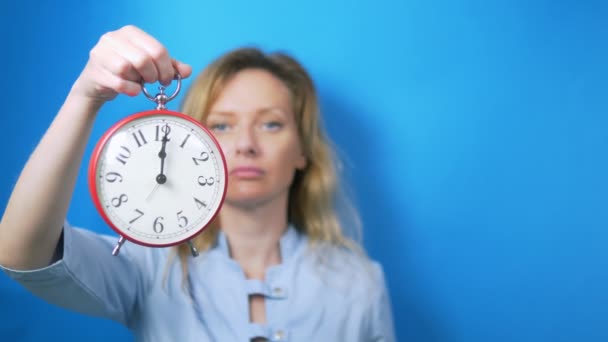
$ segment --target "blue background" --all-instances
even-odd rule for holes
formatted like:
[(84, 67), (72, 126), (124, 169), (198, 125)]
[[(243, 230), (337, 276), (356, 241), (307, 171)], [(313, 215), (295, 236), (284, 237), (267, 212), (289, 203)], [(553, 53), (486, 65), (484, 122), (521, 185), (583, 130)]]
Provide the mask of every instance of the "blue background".
[[(0, 92), (2, 96), (0, 206), (4, 208), (18, 174), (87, 60), (89, 51), (102, 33), (131, 23), (141, 27), (162, 41), (174, 56), (192, 64), (196, 73), (219, 54), (237, 46), (254, 44), (269, 50), (281, 49), (295, 54), (312, 73), (320, 92), (326, 125), (346, 162), (346, 173), (365, 224), (365, 243), (370, 255), (384, 265), (391, 294), (397, 333), (400, 341), (608, 341), (608, 56), (608, 12), (604, 1), (449, 1), (427, 0), (379, 1), (129, 1), (107, 0), (103, 1), (4, 1), (1, 15)], [(86, 317), (51, 306), (29, 294), (2, 274), (0, 278), (0, 341), (77, 340), (132, 340), (128, 331), (112, 322)], [(131, 113), (152, 108), (147, 99), (121, 97), (102, 108), (85, 157), (87, 162), (94, 143), (112, 123)], [(88, 191), (84, 163), (68, 218), (73, 223), (111, 234), (95, 212)]]

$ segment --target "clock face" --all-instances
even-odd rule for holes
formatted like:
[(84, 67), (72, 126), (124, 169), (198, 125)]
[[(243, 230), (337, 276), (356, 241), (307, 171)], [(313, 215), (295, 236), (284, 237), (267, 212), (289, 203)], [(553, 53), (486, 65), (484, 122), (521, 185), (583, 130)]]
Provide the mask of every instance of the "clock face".
[(120, 235), (131, 241), (142, 245), (159, 247), (175, 245), (187, 240), (202, 231), (217, 214), (223, 202), (227, 184), (225, 160), (216, 140), (200, 123), (183, 114), (166, 110), (153, 110), (126, 117), (105, 133), (94, 150), (89, 170), (89, 181), (94, 202), (106, 222)]

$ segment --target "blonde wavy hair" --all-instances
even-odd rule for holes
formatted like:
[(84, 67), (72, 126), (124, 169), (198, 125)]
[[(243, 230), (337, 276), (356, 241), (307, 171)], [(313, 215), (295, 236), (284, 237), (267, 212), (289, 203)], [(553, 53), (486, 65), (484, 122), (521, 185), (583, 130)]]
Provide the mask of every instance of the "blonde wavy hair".
[[(183, 101), (181, 111), (189, 115), (204, 124), (211, 108), (228, 82), (239, 72), (246, 69), (262, 69), (272, 74), (284, 83), (290, 91), (292, 104), (302, 148), (307, 160), (307, 165), (305, 169), (297, 171), (289, 190), (288, 209), (288, 220), (297, 230), (306, 235), (312, 245), (322, 243), (362, 252), (356, 237), (346, 237), (337, 207), (348, 210), (347, 216), (352, 223), (348, 230), (360, 234), (360, 222), (356, 211), (339, 189), (337, 174), (337, 159), (331, 144), (322, 127), (319, 105), (313, 81), (301, 64), (288, 54), (278, 52), (267, 54), (256, 48), (240, 48), (227, 53), (213, 62), (194, 80)], [(215, 244), (220, 227), (220, 223), (217, 218), (208, 228), (194, 238), (192, 242), (200, 252), (205, 252)], [(191, 252), (190, 247), (185, 243), (173, 249), (181, 261), (183, 276), (187, 277), (187, 260)]]

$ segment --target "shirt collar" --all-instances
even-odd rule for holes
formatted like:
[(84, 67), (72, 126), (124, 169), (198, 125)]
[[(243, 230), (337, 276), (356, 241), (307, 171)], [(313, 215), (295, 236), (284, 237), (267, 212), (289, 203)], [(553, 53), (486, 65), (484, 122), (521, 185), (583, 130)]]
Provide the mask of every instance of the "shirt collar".
[[(289, 258), (293, 254), (300, 243), (301, 237), (298, 232), (292, 224), (289, 224), (286, 230), (281, 237), (279, 242), (281, 257), (283, 262)], [(216, 248), (224, 255), (229, 258), (230, 258), (229, 248), (227, 238), (223, 231), (220, 229), (218, 236)]]

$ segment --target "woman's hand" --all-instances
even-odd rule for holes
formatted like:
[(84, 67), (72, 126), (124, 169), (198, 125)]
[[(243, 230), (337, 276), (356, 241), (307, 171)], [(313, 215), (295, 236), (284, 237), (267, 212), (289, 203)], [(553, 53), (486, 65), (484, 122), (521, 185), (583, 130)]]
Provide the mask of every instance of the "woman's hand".
[(103, 35), (95, 46), (90, 52), (90, 57), (84, 69), (72, 88), (72, 94), (84, 97), (89, 100), (101, 104), (116, 97), (120, 93), (132, 96), (138, 95), (142, 88), (141, 82), (153, 83), (158, 81), (167, 86), (174, 78), (177, 71), (184, 78), (189, 77), (193, 70), (190, 66), (171, 58), (166, 48), (154, 38), (137, 27), (129, 25)]
[(64, 103), (25, 166), (13, 190), (0, 224), (0, 264), (15, 269), (32, 269), (48, 266), (54, 259), (83, 156), (93, 125), (95, 116), (102, 104), (122, 93), (133, 96), (141, 92), (141, 81), (170, 83), (177, 71), (183, 77), (189, 77), (192, 71), (190, 67), (171, 58), (165, 47), (148, 34), (133, 26), (126, 26), (116, 31), (105, 34), (91, 51), (89, 60)]

